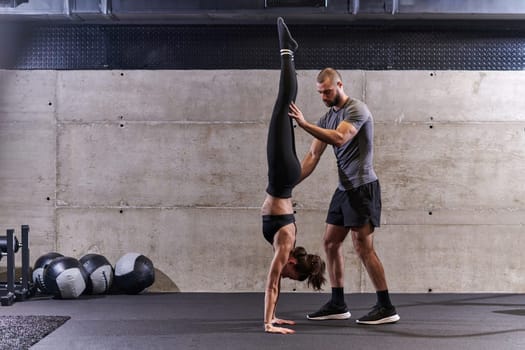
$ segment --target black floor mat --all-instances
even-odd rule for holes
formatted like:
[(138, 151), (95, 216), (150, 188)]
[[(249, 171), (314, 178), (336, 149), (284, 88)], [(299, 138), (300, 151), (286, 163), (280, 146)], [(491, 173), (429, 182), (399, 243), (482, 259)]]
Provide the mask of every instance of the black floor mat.
[(64, 316), (0, 316), (0, 350), (15, 349), (28, 349), (33, 345), (65, 323), (70, 317)]

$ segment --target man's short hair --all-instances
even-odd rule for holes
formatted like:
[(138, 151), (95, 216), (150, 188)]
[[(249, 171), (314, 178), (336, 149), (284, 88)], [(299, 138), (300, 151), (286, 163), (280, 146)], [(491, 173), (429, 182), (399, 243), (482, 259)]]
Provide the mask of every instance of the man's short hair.
[(317, 82), (321, 84), (322, 83), (327, 79), (329, 79), (333, 83), (337, 83), (337, 81), (341, 81), (342, 83), (342, 79), (341, 76), (338, 71), (332, 68), (328, 67), (320, 71), (317, 77)]

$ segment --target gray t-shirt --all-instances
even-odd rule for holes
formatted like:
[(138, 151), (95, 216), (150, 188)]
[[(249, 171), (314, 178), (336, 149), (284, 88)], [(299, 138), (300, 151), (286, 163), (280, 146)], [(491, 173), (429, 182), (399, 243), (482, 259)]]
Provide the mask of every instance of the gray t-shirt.
[(374, 130), (373, 121), (373, 117), (365, 103), (355, 99), (350, 98), (343, 107), (337, 111), (332, 107), (317, 123), (318, 126), (327, 129), (336, 129), (339, 124), (344, 120), (351, 123), (359, 132), (350, 140), (340, 147), (333, 146), (334, 153), (336, 157), (339, 175), (339, 183), (338, 188), (341, 190), (348, 190), (378, 180), (373, 168), (373, 134)]

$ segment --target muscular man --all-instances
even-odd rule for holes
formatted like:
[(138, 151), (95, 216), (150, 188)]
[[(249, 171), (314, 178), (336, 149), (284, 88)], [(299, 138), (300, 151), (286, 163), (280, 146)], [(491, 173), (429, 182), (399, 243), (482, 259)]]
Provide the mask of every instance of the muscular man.
[(344, 261), (342, 246), (346, 237), (350, 233), (354, 248), (365, 267), (377, 293), (377, 303), (369, 313), (356, 321), (361, 324), (377, 324), (397, 322), (400, 318), (390, 300), (383, 266), (374, 249), (373, 242), (374, 229), (380, 225), (381, 201), (379, 182), (373, 168), (373, 117), (364, 102), (349, 97), (344, 91), (341, 76), (335, 69), (325, 68), (317, 76), (317, 89), (323, 101), (330, 110), (315, 124), (306, 121), (300, 109), (292, 102), (289, 115), (296, 120), (298, 125), (314, 137), (312, 144), (302, 163), (300, 182), (312, 173), (327, 145), (332, 145), (336, 157), (339, 177), (339, 183), (332, 198), (327, 215), (324, 242), (329, 276), (332, 288), (331, 299), (318, 311), (308, 315), (309, 320), (347, 319), (351, 316), (344, 299)]

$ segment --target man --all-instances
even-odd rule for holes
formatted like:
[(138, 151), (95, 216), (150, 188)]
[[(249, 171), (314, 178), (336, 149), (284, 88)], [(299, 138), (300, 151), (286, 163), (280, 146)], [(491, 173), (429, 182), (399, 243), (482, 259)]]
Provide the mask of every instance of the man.
[(329, 276), (332, 288), (331, 300), (318, 311), (307, 316), (311, 320), (347, 319), (351, 316), (344, 299), (344, 261), (342, 245), (349, 232), (355, 249), (365, 267), (374, 285), (377, 295), (377, 303), (369, 313), (356, 321), (361, 324), (380, 324), (397, 322), (400, 318), (390, 300), (384, 269), (373, 247), (373, 230), (380, 225), (381, 200), (379, 182), (373, 168), (373, 117), (364, 102), (348, 97), (344, 91), (341, 76), (335, 69), (325, 68), (317, 76), (317, 89), (329, 111), (315, 125), (306, 121), (300, 109), (292, 102), (289, 114), (301, 128), (315, 137), (308, 152), (302, 162), (300, 182), (312, 173), (327, 145), (332, 145), (337, 160), (339, 183), (331, 201), (327, 216), (324, 238), (324, 248), (326, 253)]

